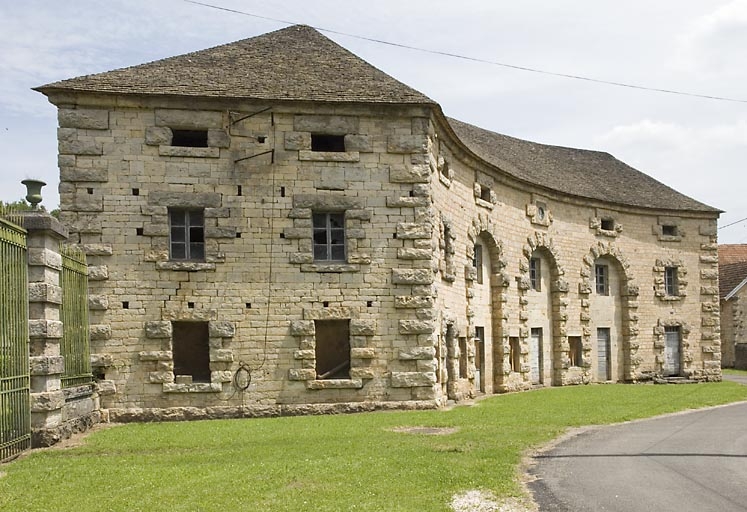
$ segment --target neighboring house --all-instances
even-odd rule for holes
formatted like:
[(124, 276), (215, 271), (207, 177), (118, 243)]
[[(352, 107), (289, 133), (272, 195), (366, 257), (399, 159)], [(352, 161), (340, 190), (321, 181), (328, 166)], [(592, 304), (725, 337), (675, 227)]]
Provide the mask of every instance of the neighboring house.
[(747, 311), (747, 270), (747, 244), (721, 244), (719, 248), (719, 282), (721, 317), (722, 367), (737, 367), (741, 369), (747, 369), (747, 334), (745, 330), (745, 323)]
[(684, 376), (699, 380), (721, 380), (716, 224), (720, 212), (679, 193), (605, 153), (539, 144), (501, 135), (446, 117), (436, 102), (378, 70), (307, 26), (295, 26), (253, 38), (139, 66), (49, 84), (38, 88), (58, 109), (61, 218), (89, 258), (92, 349), (104, 407), (114, 420), (315, 413), (401, 407), (433, 407), (472, 396), (553, 385), (646, 380), (658, 376)]

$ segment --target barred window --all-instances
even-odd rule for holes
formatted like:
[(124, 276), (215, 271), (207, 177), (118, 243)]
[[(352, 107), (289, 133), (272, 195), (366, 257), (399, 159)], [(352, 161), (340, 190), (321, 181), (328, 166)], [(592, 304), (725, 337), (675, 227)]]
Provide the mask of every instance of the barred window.
[(202, 209), (197, 210), (181, 209), (169, 209), (170, 239), (170, 258), (173, 260), (192, 260), (203, 261), (205, 257), (204, 230), (204, 214)]
[(679, 294), (678, 271), (678, 267), (666, 267), (664, 274), (664, 284), (665, 292), (667, 296), (676, 296)]
[(346, 259), (344, 212), (315, 212), (313, 215), (313, 249), (315, 261), (345, 261)]
[(609, 269), (607, 265), (595, 265), (595, 287), (597, 295), (609, 295)]
[(483, 258), (482, 245), (476, 244), (474, 247), (474, 251), (473, 266), (476, 270), (476, 278), (477, 284), (483, 284)]
[(537, 291), (541, 291), (541, 260), (538, 258), (531, 258), (529, 261), (529, 271), (530, 289)]

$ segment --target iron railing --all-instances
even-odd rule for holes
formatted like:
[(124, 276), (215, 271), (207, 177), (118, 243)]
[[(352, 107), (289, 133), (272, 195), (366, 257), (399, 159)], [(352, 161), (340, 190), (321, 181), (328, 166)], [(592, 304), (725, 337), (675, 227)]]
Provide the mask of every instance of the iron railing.
[(0, 462), (11, 459), (30, 447), (31, 443), (28, 308), (27, 257), (26, 252), (26, 231), (14, 223), (0, 217)]
[(60, 283), (62, 290), (62, 303), (60, 309), (60, 316), (63, 323), (63, 335), (60, 346), (60, 353), (64, 357), (65, 365), (64, 372), (62, 376), (62, 387), (66, 388), (92, 383), (92, 375), (90, 359), (88, 310), (87, 276), (88, 273), (85, 254), (78, 249), (71, 246), (61, 245), (60, 250), (62, 257), (62, 270), (60, 278)]

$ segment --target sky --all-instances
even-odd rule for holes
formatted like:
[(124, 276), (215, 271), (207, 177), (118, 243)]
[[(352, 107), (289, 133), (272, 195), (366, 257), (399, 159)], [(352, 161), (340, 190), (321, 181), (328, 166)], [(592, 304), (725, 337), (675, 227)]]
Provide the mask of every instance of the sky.
[[(380, 69), (437, 101), (448, 116), (500, 133), (547, 144), (605, 151), (685, 194), (724, 211), (719, 222), (719, 243), (747, 243), (747, 0), (509, 0), (380, 0), (363, 2), (351, 0), (201, 0), (212, 5), (253, 15), (240, 14), (179, 0), (0, 0), (0, 153), (4, 159), (0, 173), (0, 201), (14, 201), (26, 194), (20, 180), (34, 178), (46, 181), (43, 204), (50, 210), (59, 204), (55, 107), (31, 88), (62, 79), (130, 66), (263, 34), (297, 23), (337, 32), (321, 32)], [(605, 81), (725, 98), (720, 100), (615, 86), (557, 76), (550, 73), (579, 76)], [(374, 42), (370, 39), (543, 71), (539, 73)]]

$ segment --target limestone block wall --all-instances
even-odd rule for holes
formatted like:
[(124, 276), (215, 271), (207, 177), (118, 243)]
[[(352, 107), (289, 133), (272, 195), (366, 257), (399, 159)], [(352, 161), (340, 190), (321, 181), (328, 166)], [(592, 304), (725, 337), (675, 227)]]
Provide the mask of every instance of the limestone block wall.
[[(721, 311), (721, 319), (720, 324), (721, 328), (722, 350), (722, 367), (735, 367), (736, 361), (736, 351), (737, 345), (747, 345), (747, 338), (745, 335), (745, 313), (744, 308), (746, 291), (743, 287), (740, 291), (727, 300), (720, 301)], [(741, 362), (743, 367), (745, 362)]]
[[(335, 404), (408, 404), (413, 407), (438, 405), (441, 396), (436, 355), (432, 259), (432, 216), (428, 146), (429, 113), (424, 109), (335, 107), (245, 103), (151, 101), (120, 98), (115, 105), (108, 98), (88, 96), (70, 107), (59, 97), (60, 188), (62, 219), (88, 256), (92, 298), (92, 350), (103, 404), (115, 419), (185, 417), (187, 406), (225, 416), (237, 407), (263, 414), (309, 412), (305, 404), (318, 404), (317, 410), (334, 410)], [(181, 379), (174, 371), (172, 326), (183, 321), (208, 323), (210, 382), (200, 383)], [(315, 367), (315, 320), (349, 320), (351, 350), (349, 379), (318, 379)], [(195, 208), (204, 211), (205, 261), (180, 261), (169, 259), (169, 208)], [(314, 211), (345, 212), (346, 261), (326, 263), (313, 260), (311, 216)], [(178, 130), (207, 130), (207, 147), (185, 147), (169, 145)], [(314, 151), (310, 139), (316, 134), (344, 135), (345, 152)], [(234, 384), (236, 376), (248, 385), (239, 391)]]
[[(592, 201), (581, 201), (512, 181), (510, 177), (495, 173), (450, 140), (435, 120), (431, 135), (432, 193), (440, 230), (432, 243), (438, 259), (435, 284), (441, 332), (446, 332), (446, 325), (464, 326), (461, 332), (471, 336), (472, 293), (470, 272), (449, 274), (448, 268), (471, 268), (475, 240), (491, 240), (490, 261), (496, 261), (489, 281), (495, 290), (492, 364), (496, 391), (524, 389), (530, 385), (530, 329), (541, 327), (552, 332), (552, 351), (543, 355), (551, 360), (546, 370), (558, 384), (579, 383), (596, 380), (597, 327), (610, 327), (613, 337), (613, 380), (628, 381), (645, 380), (662, 373), (665, 362), (664, 334), (668, 327), (680, 330), (681, 375), (704, 380), (719, 380), (721, 356), (717, 288), (716, 221), (713, 215), (646, 210)], [(529, 288), (529, 259), (537, 254), (549, 268), (549, 298)], [(593, 288), (595, 263), (599, 261), (608, 262), (612, 267), (609, 297), (599, 297)], [(582, 367), (569, 367), (570, 337), (582, 338)], [(519, 372), (510, 371), (510, 337), (520, 340), (522, 366)], [(665, 268), (677, 267), (678, 289), (676, 296), (668, 296), (664, 288)], [(663, 234), (664, 226), (676, 226), (675, 234)], [(543, 325), (543, 311), (551, 316)]]
[[(614, 334), (615, 380), (637, 381), (663, 373), (668, 328), (680, 329), (681, 374), (699, 379), (720, 380), (720, 349), (715, 217), (707, 214), (675, 214), (570, 198), (513, 180), (466, 153), (427, 107), (378, 107), (201, 100), (110, 98), (87, 95), (52, 97), (59, 106), (59, 147), (61, 218), (90, 261), (92, 349), (102, 402), (114, 419), (170, 418), (356, 410), (393, 406), (431, 407), (484, 392), (523, 390), (532, 386), (532, 329), (543, 329), (543, 384), (575, 384), (595, 381), (596, 328), (607, 324)], [(174, 328), (184, 321), (207, 328), (209, 380), (195, 383), (175, 371)], [(204, 213), (204, 258), (184, 261), (170, 258), (169, 210), (196, 209)], [(349, 367), (344, 378), (319, 378), (319, 324), (344, 321), (349, 335)], [(344, 212), (345, 260), (320, 262), (314, 255), (313, 213)], [(612, 318), (592, 287), (596, 261), (611, 261)], [(530, 289), (530, 260), (537, 255), (542, 260), (542, 293)], [(181, 132), (199, 131), (205, 138), (201, 147), (172, 145)], [(680, 286), (676, 296), (667, 295), (663, 276), (669, 267), (676, 267)], [(326, 151), (314, 146), (318, 134), (335, 137), (345, 151)], [(486, 253), (480, 282), (473, 262), (478, 242)], [(571, 365), (571, 339), (581, 341), (581, 360)], [(479, 326), (488, 334), (482, 346), (474, 340)], [(661, 226), (677, 226), (673, 234)]]

